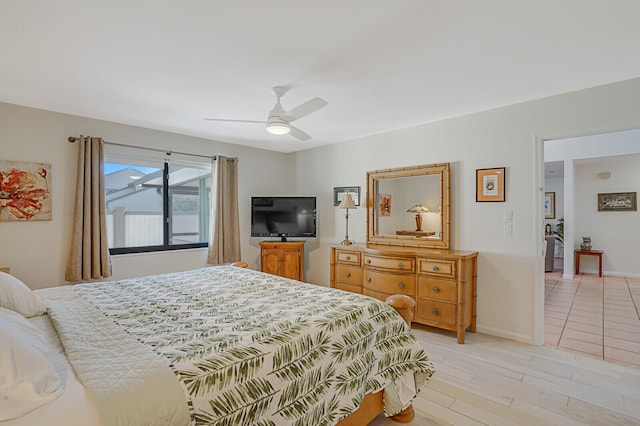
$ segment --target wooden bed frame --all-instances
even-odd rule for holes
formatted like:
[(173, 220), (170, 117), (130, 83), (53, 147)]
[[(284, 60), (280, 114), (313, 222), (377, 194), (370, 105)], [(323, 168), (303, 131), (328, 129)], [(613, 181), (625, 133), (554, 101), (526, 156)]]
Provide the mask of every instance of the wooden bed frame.
[[(372, 394), (367, 394), (358, 409), (336, 424), (338, 426), (360, 426), (367, 425), (381, 413), (384, 407), (383, 400), (383, 390)], [(408, 296), (401, 294), (390, 295), (385, 302), (394, 308), (410, 326), (414, 315), (415, 300)], [(406, 409), (396, 415), (389, 418), (399, 423), (407, 423), (413, 420), (415, 415), (413, 407), (411, 403)], [(231, 264), (234, 266), (245, 268), (249, 265), (245, 262), (239, 261)]]

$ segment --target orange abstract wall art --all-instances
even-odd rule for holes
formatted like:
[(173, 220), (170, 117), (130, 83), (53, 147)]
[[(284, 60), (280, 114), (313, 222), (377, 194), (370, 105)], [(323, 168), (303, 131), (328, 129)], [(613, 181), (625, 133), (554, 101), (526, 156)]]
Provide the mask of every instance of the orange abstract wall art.
[(52, 220), (51, 195), (51, 165), (46, 163), (21, 162), (0, 160), (0, 222), (15, 221), (25, 221)]

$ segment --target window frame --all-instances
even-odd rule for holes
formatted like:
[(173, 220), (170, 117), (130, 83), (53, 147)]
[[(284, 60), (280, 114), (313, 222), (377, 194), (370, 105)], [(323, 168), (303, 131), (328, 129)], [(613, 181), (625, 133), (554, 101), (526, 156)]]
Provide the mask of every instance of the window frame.
[[(163, 244), (159, 245), (108, 248), (110, 255), (120, 255), (127, 254), (146, 253), (203, 248), (208, 247), (208, 242), (189, 243), (177, 244), (169, 244), (170, 234), (171, 204), (169, 186), (169, 161), (165, 158), (163, 161), (162, 194), (163, 198), (162, 202), (163, 208), (162, 216), (163, 228)], [(137, 165), (136, 161), (140, 159), (141, 164), (153, 159), (150, 157), (143, 159), (139, 157), (126, 157), (119, 154), (114, 154), (106, 153), (105, 163), (114, 163), (119, 162), (125, 164)], [(189, 163), (185, 162), (185, 165)]]

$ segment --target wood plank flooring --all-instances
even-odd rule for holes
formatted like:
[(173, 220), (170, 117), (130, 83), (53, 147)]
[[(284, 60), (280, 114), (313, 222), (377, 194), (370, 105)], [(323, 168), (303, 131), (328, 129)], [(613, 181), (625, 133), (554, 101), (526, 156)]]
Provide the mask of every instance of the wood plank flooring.
[[(414, 324), (414, 332), (435, 366), (436, 373), (423, 387), (414, 404), (416, 418), (408, 425), (586, 425), (640, 425), (640, 370), (612, 363), (576, 352), (563, 352), (545, 346), (537, 347), (479, 333), (467, 333), (464, 346), (457, 344), (454, 333)], [(381, 415), (370, 424), (374, 426), (399, 425)]]

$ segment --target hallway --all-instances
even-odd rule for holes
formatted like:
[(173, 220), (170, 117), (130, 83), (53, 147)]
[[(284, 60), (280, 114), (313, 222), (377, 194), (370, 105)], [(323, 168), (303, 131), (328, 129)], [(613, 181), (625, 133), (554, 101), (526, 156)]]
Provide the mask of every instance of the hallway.
[(573, 352), (618, 364), (640, 368), (640, 278), (632, 278), (608, 276), (599, 277), (595, 274), (580, 274), (569, 280), (562, 279), (562, 266), (556, 265), (555, 271), (545, 273), (545, 346), (563, 351)]

